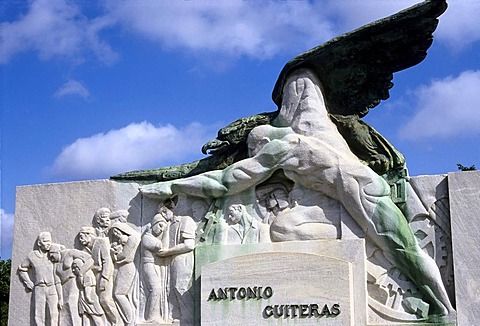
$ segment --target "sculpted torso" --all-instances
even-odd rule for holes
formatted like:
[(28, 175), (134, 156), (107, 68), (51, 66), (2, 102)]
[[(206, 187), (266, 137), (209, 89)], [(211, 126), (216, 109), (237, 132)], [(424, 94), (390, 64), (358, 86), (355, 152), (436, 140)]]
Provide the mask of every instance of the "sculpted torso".
[[(370, 240), (377, 246), (383, 249), (386, 258), (421, 287), (427, 288), (424, 293), (429, 295), (440, 314), (446, 314), (453, 309), (443, 286), (438, 268), (433, 260), (419, 246), (406, 218), (390, 197), (390, 188), (384, 179), (363, 163), (352, 153), (347, 144), (329, 117), (320, 88), (320, 83), (311, 71), (300, 69), (291, 75), (285, 85), (280, 113), (273, 126), (260, 126), (253, 129), (248, 136), (249, 158), (239, 161), (222, 170), (218, 170), (179, 180), (149, 185), (142, 187), (144, 193), (169, 197), (176, 193), (184, 193), (192, 196), (219, 198), (251, 191), (258, 185), (267, 180), (278, 170), (282, 170), (286, 177), (294, 182), (297, 191), (303, 190), (308, 196), (311, 206), (301, 205), (302, 214), (288, 214), (289, 210), (284, 211), (284, 218), (280, 215), (272, 222), (270, 232), (272, 241), (318, 239), (326, 236), (332, 238), (333, 228), (328, 226), (331, 230), (325, 230), (327, 215), (322, 210), (322, 199), (326, 196), (339, 201)], [(294, 205), (290, 211), (296, 209)]]

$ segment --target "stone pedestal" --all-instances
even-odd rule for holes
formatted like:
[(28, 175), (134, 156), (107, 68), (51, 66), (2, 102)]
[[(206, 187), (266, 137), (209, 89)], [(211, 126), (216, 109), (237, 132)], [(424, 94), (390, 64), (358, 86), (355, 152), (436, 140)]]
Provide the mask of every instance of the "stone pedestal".
[(362, 239), (341, 241), (333, 240), (293, 242), (234, 246), (199, 246), (196, 252), (196, 271), (201, 287), (199, 299), (202, 325), (278, 325), (282, 324), (297, 325), (366, 325), (366, 311), (365, 246)]

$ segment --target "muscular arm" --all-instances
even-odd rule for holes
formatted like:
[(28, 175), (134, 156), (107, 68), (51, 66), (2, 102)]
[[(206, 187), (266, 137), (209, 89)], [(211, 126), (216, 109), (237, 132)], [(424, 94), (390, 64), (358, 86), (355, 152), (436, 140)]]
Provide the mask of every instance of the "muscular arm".
[(265, 180), (272, 175), (280, 163), (288, 153), (288, 144), (281, 140), (274, 140), (269, 142), (254, 156), (235, 163), (223, 170), (210, 171), (199, 175), (177, 180), (165, 182), (161, 182), (141, 187), (140, 189), (145, 195), (154, 197), (167, 198), (178, 193), (184, 193), (188, 195), (206, 198), (219, 198), (228, 195), (236, 194), (249, 188)]
[(195, 247), (195, 239), (184, 239), (183, 242), (176, 245), (171, 248), (167, 249), (162, 249), (156, 254), (160, 257), (165, 257), (177, 255), (187, 253), (192, 251)]
[(31, 262), (28, 258), (28, 257), (23, 260), (21, 264), (18, 268), (18, 274), (21, 280), (25, 286), (27, 290), (33, 290), (34, 284), (30, 278), (28, 272), (31, 267)]
[(222, 183), (227, 187), (228, 191), (225, 195), (230, 195), (237, 194), (262, 182), (269, 178), (276, 170), (280, 168), (280, 164), (287, 158), (289, 153), (288, 142), (281, 139), (275, 139), (265, 144), (263, 148), (254, 156), (238, 162), (230, 166), (223, 170)]
[[(64, 304), (63, 299), (63, 295), (61, 279), (60, 279), (59, 275), (54, 272), (54, 275), (55, 287), (58, 298), (58, 304), (57, 302), (58, 309), (62, 309)], [(57, 263), (60, 264), (62, 263)], [(56, 265), (55, 267), (57, 267)]]

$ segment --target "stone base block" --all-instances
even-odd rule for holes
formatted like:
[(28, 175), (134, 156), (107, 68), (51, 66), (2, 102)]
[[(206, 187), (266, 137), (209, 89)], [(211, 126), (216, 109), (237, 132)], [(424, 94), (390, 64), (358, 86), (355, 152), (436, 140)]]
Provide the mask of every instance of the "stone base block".
[(201, 325), (362, 325), (366, 325), (366, 310), (365, 247), (363, 239), (355, 240), (329, 240), (294, 242), (233, 246), (210, 246), (198, 247), (196, 251), (196, 275), (201, 285), (200, 297), (196, 299), (200, 303)]

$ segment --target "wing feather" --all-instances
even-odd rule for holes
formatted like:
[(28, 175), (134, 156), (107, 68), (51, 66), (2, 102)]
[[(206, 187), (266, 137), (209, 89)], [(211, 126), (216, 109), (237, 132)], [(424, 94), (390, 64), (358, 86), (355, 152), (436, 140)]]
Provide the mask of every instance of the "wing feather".
[(282, 99), (283, 86), (290, 73), (299, 68), (308, 68), (313, 70), (321, 81), (329, 113), (347, 115), (356, 114), (362, 117), (372, 108), (389, 98), (389, 91), (393, 86), (393, 73), (413, 66), (424, 60), (433, 41), (433, 35), (438, 23), (438, 18), (447, 8), (446, 0), (427, 0), (418, 4), (385, 18), (364, 26), (356, 30), (339, 36), (290, 60), (282, 70), (276, 83), (272, 95), (273, 100), (280, 108)]

